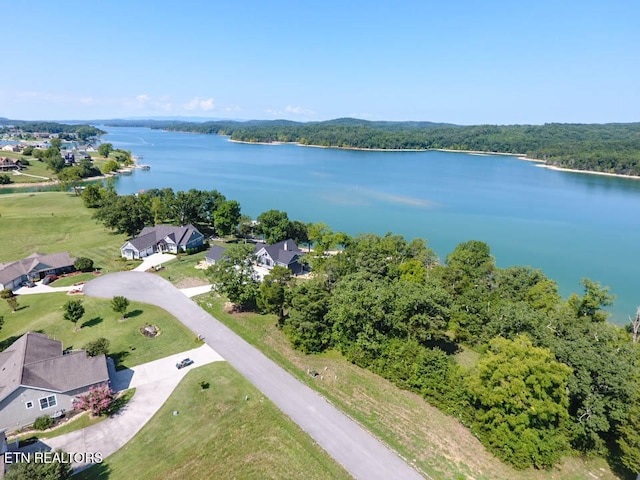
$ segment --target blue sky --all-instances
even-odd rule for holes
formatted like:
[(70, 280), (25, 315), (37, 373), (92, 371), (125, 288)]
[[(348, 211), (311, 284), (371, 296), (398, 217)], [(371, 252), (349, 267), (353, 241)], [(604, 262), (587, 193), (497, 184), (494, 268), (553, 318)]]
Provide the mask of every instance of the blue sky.
[(424, 120), (468, 124), (497, 124), (561, 122), (603, 123), (640, 121), (640, 4), (637, 0), (471, 1), (258, 1), (63, 1), (3, 2), (0, 53), (4, 65), (0, 89), (0, 116), (17, 119), (88, 119), (163, 116), (194, 116), (211, 118), (321, 120), (348, 116), (376, 120)]

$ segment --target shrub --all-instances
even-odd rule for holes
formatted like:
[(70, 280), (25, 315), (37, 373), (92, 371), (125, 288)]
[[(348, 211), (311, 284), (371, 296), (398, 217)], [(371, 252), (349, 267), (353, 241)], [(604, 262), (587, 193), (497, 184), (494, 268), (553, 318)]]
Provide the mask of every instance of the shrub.
[(9, 176), (5, 174), (6, 175), (0, 175), (0, 185), (3, 184), (8, 184), (13, 183), (13, 182)]
[(77, 270), (85, 272), (88, 272), (93, 270), (94, 263), (92, 259), (84, 257), (79, 257), (74, 261), (74, 266)]
[(0, 298), (5, 299), (7, 299), (13, 297), (14, 295), (13, 291), (9, 288), (4, 288), (6, 289), (0, 290)]
[(94, 386), (85, 394), (80, 396), (73, 401), (73, 405), (74, 409), (83, 410), (88, 410), (95, 416), (108, 412), (115, 398), (115, 394), (111, 388), (107, 385), (102, 385), (100, 386)]
[(45, 430), (49, 428), (53, 425), (54, 421), (50, 416), (46, 415), (43, 415), (38, 417), (35, 419), (33, 426), (36, 430)]
[(101, 337), (96, 340), (92, 342), (87, 343), (83, 348), (86, 352), (88, 356), (93, 357), (104, 354), (105, 355), (107, 354), (109, 349), (110, 343), (108, 339), (103, 337)]

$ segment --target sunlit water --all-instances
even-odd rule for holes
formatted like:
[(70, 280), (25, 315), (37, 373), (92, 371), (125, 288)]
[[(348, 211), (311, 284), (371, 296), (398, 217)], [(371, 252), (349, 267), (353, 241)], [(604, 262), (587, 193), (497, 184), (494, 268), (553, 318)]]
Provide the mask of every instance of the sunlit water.
[(618, 299), (611, 310), (616, 323), (624, 323), (640, 303), (640, 180), (553, 171), (513, 157), (441, 152), (372, 152), (302, 147), (295, 145), (250, 145), (231, 142), (224, 137), (134, 128), (101, 127), (110, 132), (102, 140), (144, 156), (142, 162), (151, 165), (151, 171), (140, 171), (118, 178), (117, 188), (120, 193), (131, 193), (152, 188), (171, 187), (175, 190), (198, 189), (216, 189), (241, 203), (243, 212), (254, 217), (268, 209), (286, 210), (290, 218), (310, 222), (324, 221), (334, 229), (356, 234), (360, 232), (399, 233), (408, 238), (425, 237), (442, 259), (459, 243), (471, 239), (483, 240), (489, 244), (499, 266), (530, 265), (540, 269), (558, 282), (563, 295), (581, 291), (580, 278), (588, 277), (609, 286)]

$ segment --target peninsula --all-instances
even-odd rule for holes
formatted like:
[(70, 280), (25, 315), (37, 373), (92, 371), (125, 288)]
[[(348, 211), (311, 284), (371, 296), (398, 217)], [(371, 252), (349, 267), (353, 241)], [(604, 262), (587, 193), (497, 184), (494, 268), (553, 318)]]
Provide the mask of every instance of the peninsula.
[(138, 126), (175, 131), (224, 135), (235, 141), (254, 143), (296, 143), (307, 146), (389, 151), (441, 149), (495, 154), (499, 153), (519, 156), (529, 160), (538, 160), (546, 166), (577, 171), (596, 172), (634, 177), (640, 176), (640, 140), (637, 134), (640, 128), (640, 123), (582, 124), (549, 123), (542, 125), (480, 125), (466, 126), (428, 122), (403, 122), (369, 121), (351, 118), (344, 118), (327, 121), (302, 123), (282, 120), (268, 121), (215, 121), (202, 123), (167, 121), (104, 121), (105, 125), (120, 126)]

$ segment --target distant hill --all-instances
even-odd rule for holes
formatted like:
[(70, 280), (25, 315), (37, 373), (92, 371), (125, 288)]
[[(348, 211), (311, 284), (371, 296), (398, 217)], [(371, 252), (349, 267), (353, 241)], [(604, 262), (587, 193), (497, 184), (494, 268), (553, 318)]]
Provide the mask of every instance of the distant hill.
[[(374, 121), (352, 118), (340, 118), (332, 120), (304, 123), (281, 119), (277, 120), (229, 120), (185, 121), (182, 116), (178, 122), (170, 118), (152, 119), (125, 119), (97, 120), (88, 123), (113, 126), (145, 127), (175, 131), (225, 135), (234, 140), (248, 142), (292, 142), (308, 145), (343, 148), (397, 150), (413, 149), (417, 150), (444, 149), (525, 155), (530, 158), (542, 160), (551, 165), (566, 168), (636, 176), (640, 176), (640, 123), (580, 124), (551, 123), (543, 125), (483, 125), (465, 126), (425, 121)], [(15, 120), (0, 119), (0, 123), (5, 122), (17, 125), (28, 123)], [(29, 122), (34, 124), (45, 125), (53, 122)]]

